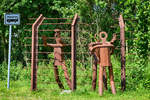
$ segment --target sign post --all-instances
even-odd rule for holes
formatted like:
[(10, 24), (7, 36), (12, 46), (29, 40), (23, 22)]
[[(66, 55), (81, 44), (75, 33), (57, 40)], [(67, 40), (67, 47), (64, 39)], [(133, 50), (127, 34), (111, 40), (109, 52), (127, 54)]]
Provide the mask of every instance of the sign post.
[(11, 55), (11, 39), (12, 29), (12, 25), (19, 25), (20, 23), (20, 14), (4, 14), (4, 23), (5, 25), (9, 25), (9, 48), (8, 61), (8, 74), (7, 87), (9, 90), (10, 76), (10, 69)]

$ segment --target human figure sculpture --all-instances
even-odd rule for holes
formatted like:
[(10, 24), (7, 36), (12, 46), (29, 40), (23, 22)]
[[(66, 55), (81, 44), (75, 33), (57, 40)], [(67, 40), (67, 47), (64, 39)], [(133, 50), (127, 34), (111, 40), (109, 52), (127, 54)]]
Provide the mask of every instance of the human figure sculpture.
[[(93, 60), (93, 64), (92, 68), (93, 72), (92, 79), (92, 89), (95, 90), (96, 88), (97, 74), (97, 64), (99, 64), (100, 53), (100, 49), (98, 48), (96, 48), (92, 53), (91, 51), (91, 55), (92, 55), (94, 59)], [(107, 90), (107, 80), (106, 69), (104, 66), (103, 71), (103, 77), (104, 89)], [(101, 41), (96, 38), (97, 36), (97, 34), (95, 34), (95, 36), (96, 42), (100, 42)], [(92, 43), (91, 42), (91, 44), (92, 44)], [(94, 47), (94, 44), (93, 45)]]
[(68, 85), (71, 90), (71, 85), (72, 87), (71, 82), (71, 81), (69, 77), (67, 68), (65, 64), (65, 59), (64, 61), (63, 56), (62, 52), (63, 54), (62, 47), (66, 46), (65, 45), (61, 40), (60, 34), (60, 30), (58, 29), (53, 30), (55, 31), (55, 36), (56, 44), (49, 44), (48, 45), (46, 36), (42, 36), (43, 42), (44, 42), (44, 46), (47, 46), (55, 48), (54, 49), (54, 72), (56, 81), (59, 87), (59, 88), (64, 89), (64, 87), (59, 77), (58, 68), (58, 66), (62, 66), (62, 68), (64, 71), (64, 75)]
[[(114, 81), (112, 66), (110, 56), (113, 52), (114, 47), (113, 44), (116, 39), (116, 35), (114, 33), (113, 38), (109, 43), (106, 39), (107, 39), (107, 33), (105, 32), (100, 32), (100, 40), (101, 38), (102, 42), (93, 42), (89, 44), (89, 48), (90, 52), (96, 56), (96, 59), (98, 59), (100, 67), (99, 65), (99, 94), (102, 95), (103, 91), (103, 72), (105, 67), (108, 66), (109, 72), (110, 81), (111, 89), (113, 94), (117, 94), (116, 93)], [(102, 36), (103, 34), (104, 36), (104, 37)], [(95, 83), (94, 85), (96, 85)]]

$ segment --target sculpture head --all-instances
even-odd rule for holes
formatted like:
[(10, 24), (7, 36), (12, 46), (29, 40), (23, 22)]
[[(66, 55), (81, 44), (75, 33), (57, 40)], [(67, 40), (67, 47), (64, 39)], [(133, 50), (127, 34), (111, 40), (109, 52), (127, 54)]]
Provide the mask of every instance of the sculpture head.
[(57, 44), (62, 43), (61, 40), (60, 33), (60, 29), (56, 29), (54, 30), (55, 32), (55, 36), (56, 42)]

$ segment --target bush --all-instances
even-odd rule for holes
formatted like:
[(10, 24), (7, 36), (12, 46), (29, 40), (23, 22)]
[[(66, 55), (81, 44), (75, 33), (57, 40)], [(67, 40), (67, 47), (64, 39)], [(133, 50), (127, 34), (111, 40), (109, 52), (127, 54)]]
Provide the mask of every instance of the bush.
[[(27, 79), (28, 75), (29, 70), (28, 72), (28, 70), (24, 70), (22, 64), (22, 63), (14, 61), (12, 61), (10, 65), (10, 80), (14, 80), (15, 81), (21, 79)], [(8, 75), (7, 77), (8, 71), (8, 64), (4, 63), (3, 62), (0, 66), (0, 80), (7, 80), (7, 79)]]

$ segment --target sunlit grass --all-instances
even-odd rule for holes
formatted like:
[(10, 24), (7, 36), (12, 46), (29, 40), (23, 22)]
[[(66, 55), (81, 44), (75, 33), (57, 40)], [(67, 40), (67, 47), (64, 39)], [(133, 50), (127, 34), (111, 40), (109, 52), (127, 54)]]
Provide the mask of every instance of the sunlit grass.
[[(132, 74), (134, 69), (128, 69), (129, 64), (131, 63), (127, 62), (127, 70), (126, 68), (127, 76), (127, 83), (126, 85), (127, 87), (125, 92), (123, 92), (119, 89), (121, 88), (120, 83), (120, 78), (121, 80), (120, 73), (120, 62), (116, 60), (115, 56), (112, 56), (112, 62), (114, 74), (115, 84), (117, 92), (116, 96), (112, 94), (111, 91), (109, 83), (109, 75), (106, 76), (108, 76), (108, 90), (103, 92), (103, 96), (99, 96), (98, 91), (98, 86), (96, 87), (96, 91), (92, 91), (92, 84), (91, 86), (92, 80), (92, 70), (91, 65), (84, 66), (83, 64), (78, 62), (77, 65), (77, 90), (68, 94), (67, 93), (61, 94), (62, 90), (59, 89), (57, 84), (56, 83), (54, 78), (54, 74), (52, 64), (47, 65), (43, 64), (42, 63), (39, 67), (38, 65), (38, 70), (37, 91), (33, 91), (33, 93), (30, 89), (30, 73), (31, 73), (29, 68), (27, 69), (25, 68), (21, 70), (21, 74), (19, 74), (20, 78), (16, 81), (12, 81), (12, 76), (11, 79), (10, 84), (10, 88), (8, 91), (7, 86), (7, 82), (6, 80), (0, 81), (0, 100), (150, 100), (150, 90), (144, 88), (142, 83), (138, 85), (136, 84), (141, 82), (137, 81), (131, 78), (130, 77)], [(63, 71), (61, 67), (59, 67), (60, 78), (64, 85), (65, 89), (69, 89), (65, 80)], [(146, 66), (147, 71), (145, 75), (146, 76), (148, 77), (150, 75), (149, 71), (150, 67), (149, 63), (147, 68)], [(108, 74), (108, 68), (107, 70), (107, 74)], [(146, 81), (149, 82), (149, 80)], [(13, 75), (15, 74), (10, 74)], [(97, 83), (98, 85), (98, 80)]]
[(53, 85), (47, 84), (46, 85), (45, 83), (44, 88), (40, 88), (36, 91), (32, 92), (30, 90), (30, 82), (28, 81), (18, 81), (14, 82), (12, 81), (10, 85), (10, 87), (9, 91), (6, 87), (6, 82), (2, 81), (3, 82), (0, 82), (1, 85), (0, 90), (0, 100), (100, 100), (98, 99), (103, 100), (149, 100), (150, 98), (150, 90), (145, 90), (143, 89), (134, 91), (130, 91), (128, 90), (123, 93), (119, 90), (117, 90), (117, 94), (115, 95), (111, 94), (111, 92), (109, 91), (104, 91), (104, 92), (103, 96), (99, 96), (97, 91), (91, 91), (91, 90), (88, 85), (86, 90), (85, 87), (78, 87), (78, 89), (74, 92), (67, 94), (60, 94), (61, 92), (60, 88), (59, 90), (56, 84), (51, 84)]

